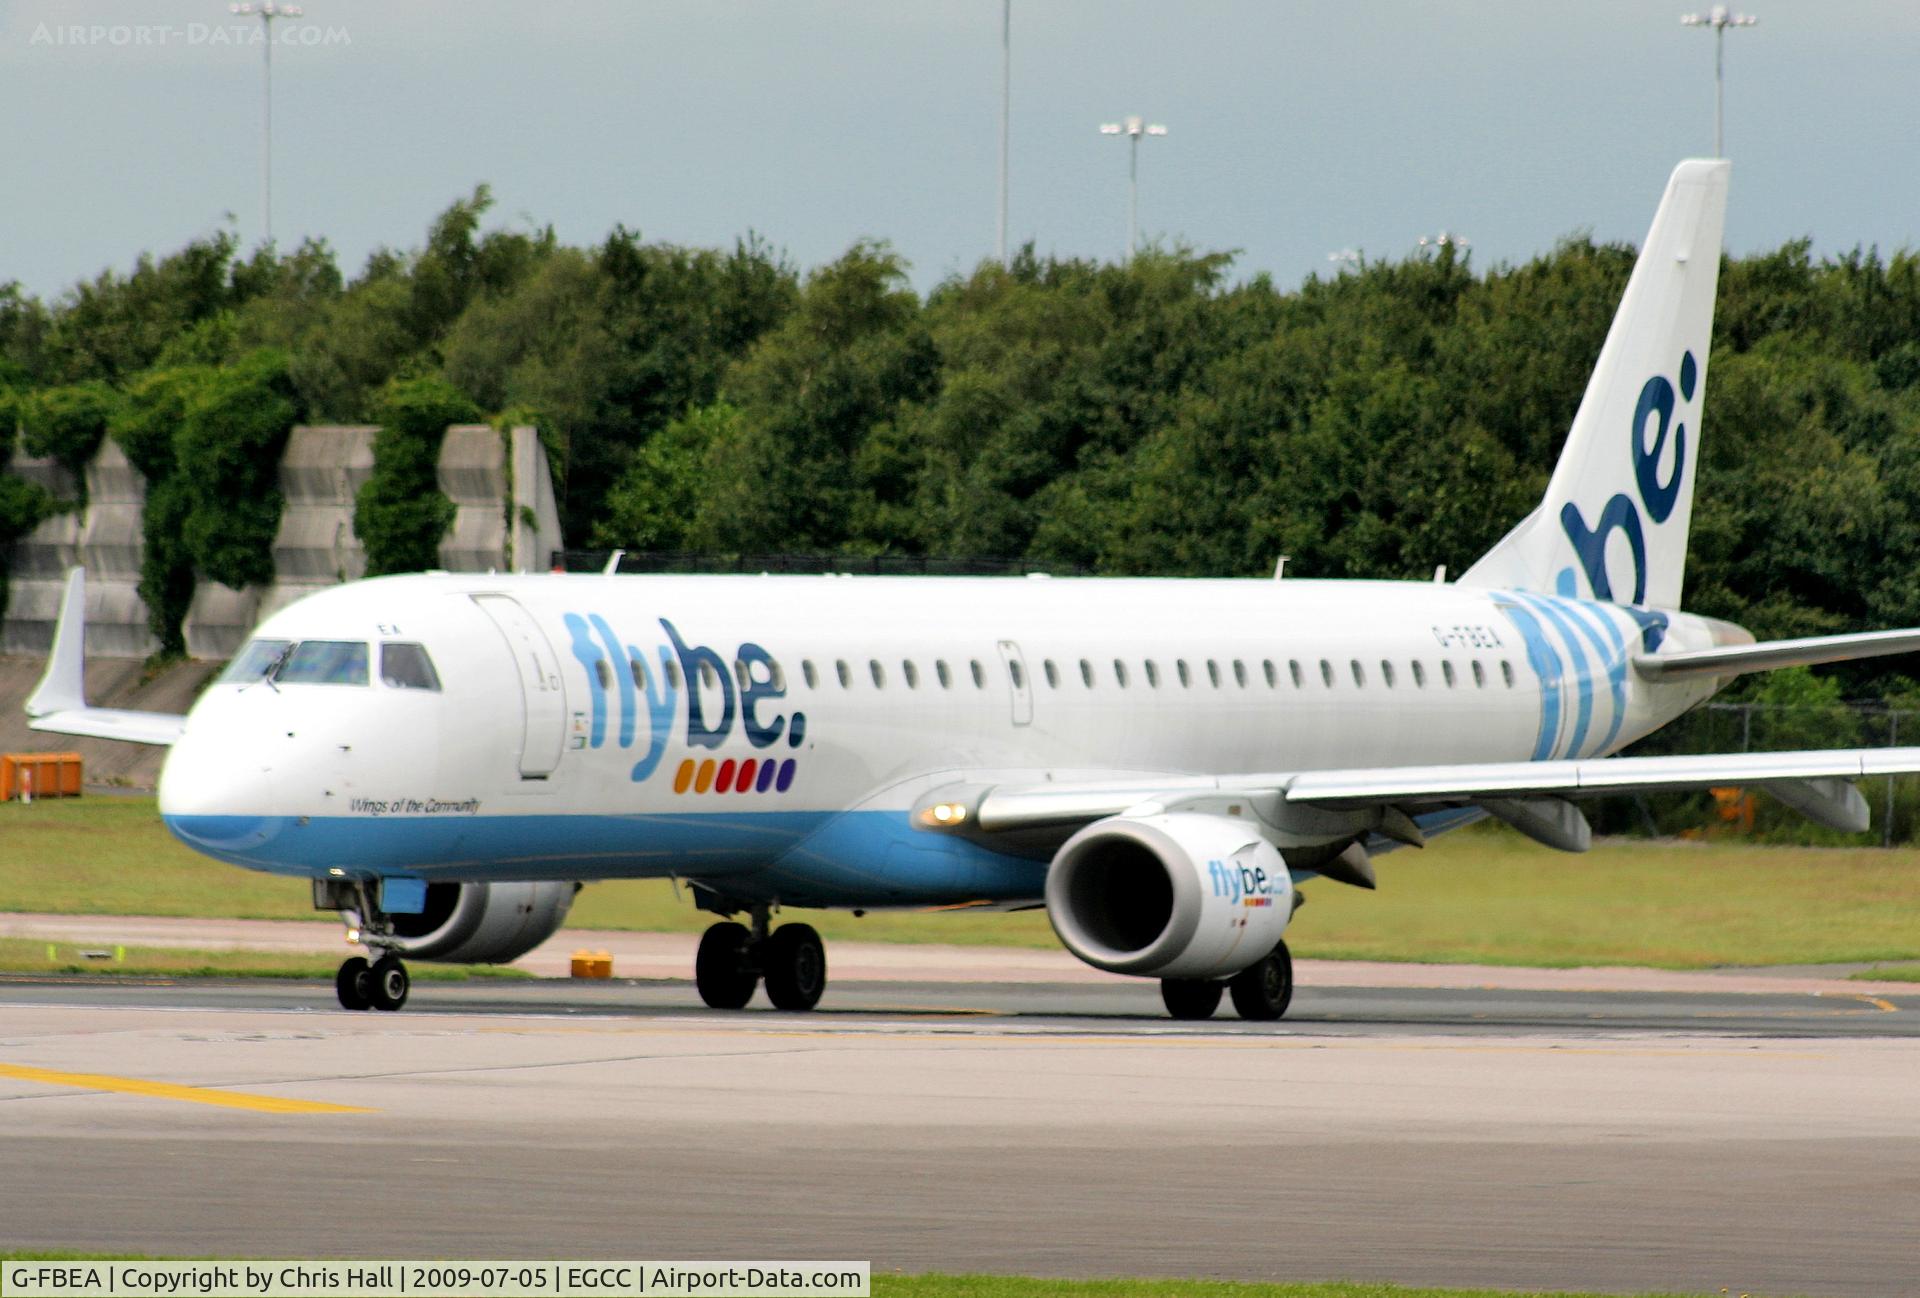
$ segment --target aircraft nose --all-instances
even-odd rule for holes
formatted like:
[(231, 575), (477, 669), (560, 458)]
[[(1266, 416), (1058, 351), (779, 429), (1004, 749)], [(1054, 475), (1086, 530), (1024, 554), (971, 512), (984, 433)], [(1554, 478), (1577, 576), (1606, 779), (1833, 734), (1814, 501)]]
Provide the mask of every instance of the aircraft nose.
[(163, 821), (174, 835), (193, 849), (220, 859), (233, 860), (239, 855), (251, 856), (278, 834), (281, 818), (276, 815), (273, 772), (265, 763), (228, 745), (197, 738), (189, 731), (175, 743), (162, 770), (157, 797)]

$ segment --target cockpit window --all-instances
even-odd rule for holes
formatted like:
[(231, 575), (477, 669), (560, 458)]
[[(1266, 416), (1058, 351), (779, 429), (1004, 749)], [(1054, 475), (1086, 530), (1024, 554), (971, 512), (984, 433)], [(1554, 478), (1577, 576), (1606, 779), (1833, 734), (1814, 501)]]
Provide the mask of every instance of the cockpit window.
[(289, 648), (291, 641), (274, 639), (256, 639), (246, 643), (219, 678), (219, 683), (250, 684), (260, 681), (267, 676)]
[(437, 691), (441, 688), (436, 672), (424, 647), (418, 644), (389, 642), (381, 644), (381, 675), (384, 685), (395, 688)]
[(368, 645), (363, 642), (308, 640), (295, 646), (272, 678), (278, 683), (314, 683), (364, 686), (368, 684)]

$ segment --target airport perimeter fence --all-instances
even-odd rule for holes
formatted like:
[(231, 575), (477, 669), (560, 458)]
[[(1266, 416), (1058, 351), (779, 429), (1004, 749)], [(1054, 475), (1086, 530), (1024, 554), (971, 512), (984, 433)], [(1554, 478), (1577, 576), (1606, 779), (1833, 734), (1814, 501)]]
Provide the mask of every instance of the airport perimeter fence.
[[(1920, 746), (1920, 711), (1885, 700), (1859, 700), (1831, 706), (1782, 705), (1748, 702), (1708, 702), (1628, 751), (1636, 755), (1785, 751), (1816, 749)], [(1920, 837), (1920, 776), (1891, 776), (1861, 783), (1875, 821), (1868, 835), (1844, 835), (1821, 829), (1762, 795), (1725, 789), (1709, 795), (1660, 795), (1636, 800), (1631, 812), (1595, 818), (1613, 832), (1744, 834), (1776, 842), (1908, 844)]]

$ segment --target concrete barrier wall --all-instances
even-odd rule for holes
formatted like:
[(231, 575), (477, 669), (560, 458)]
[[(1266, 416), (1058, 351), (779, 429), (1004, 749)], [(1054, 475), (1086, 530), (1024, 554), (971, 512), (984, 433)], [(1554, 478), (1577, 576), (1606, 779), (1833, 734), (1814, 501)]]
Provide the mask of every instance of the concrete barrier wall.
[[(13, 546), (9, 603), (0, 634), (0, 653), (44, 656), (50, 649), (67, 569), (79, 562), (88, 568), (88, 653), (107, 658), (144, 658), (158, 650), (138, 588), (143, 541), (144, 480), (110, 439), (87, 468), (88, 507), (51, 517)], [(285, 506), (273, 545), (276, 580), (272, 586), (237, 590), (202, 579), (184, 624), (188, 654), (198, 660), (232, 656), (260, 619), (319, 589), (365, 575), (366, 553), (353, 529), (354, 498), (372, 473), (374, 427), (302, 426), (293, 430), (278, 475)], [(550, 470), (535, 430), (517, 427), (504, 436), (489, 426), (450, 427), (438, 462), (439, 484), (455, 505), (454, 522), (440, 546), (441, 565), (449, 571), (543, 571), (560, 535)], [(40, 484), (59, 500), (77, 496), (72, 476), (51, 460), (16, 456), (8, 471)]]

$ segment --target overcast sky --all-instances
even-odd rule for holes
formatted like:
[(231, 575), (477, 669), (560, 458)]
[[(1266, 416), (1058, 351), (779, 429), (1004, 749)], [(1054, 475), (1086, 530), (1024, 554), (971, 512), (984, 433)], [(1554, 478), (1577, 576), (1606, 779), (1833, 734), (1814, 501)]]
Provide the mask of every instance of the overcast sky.
[[(305, 0), (306, 18), (280, 26), (275, 52), (275, 233), (283, 247), (310, 233), (330, 239), (351, 274), (375, 246), (417, 246), (430, 217), (483, 180), (494, 187), (496, 223), (554, 225), (563, 241), (592, 242), (621, 222), (653, 239), (723, 246), (751, 228), (806, 267), (832, 258), (858, 237), (885, 238), (909, 259), (922, 289), (993, 254), (996, 231), (1001, 0), (571, 0)], [(1712, 152), (1713, 35), (1678, 24), (1686, 0), (1285, 3), (1280, 0), (1013, 0), (1011, 239), (1060, 255), (1115, 257), (1125, 250), (1127, 145), (1098, 134), (1098, 123), (1138, 112), (1171, 132), (1141, 144), (1140, 222), (1145, 236), (1240, 252), (1238, 269), (1295, 284), (1342, 248), (1397, 258), (1443, 228), (1467, 236), (1477, 265), (1525, 259), (1575, 231), (1638, 242), (1674, 161)], [(249, 247), (260, 238), (261, 47), (218, 0), (0, 0), (1, 275), (43, 294), (231, 224)], [(1755, 0), (1760, 26), (1727, 33), (1727, 149), (1735, 164), (1726, 237), (1737, 253), (1809, 234), (1820, 251), (1920, 244), (1920, 7), (1909, 0)]]

